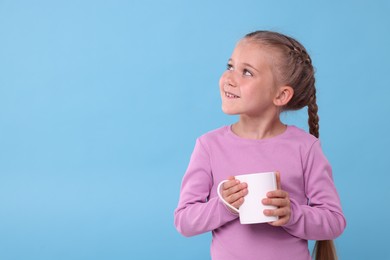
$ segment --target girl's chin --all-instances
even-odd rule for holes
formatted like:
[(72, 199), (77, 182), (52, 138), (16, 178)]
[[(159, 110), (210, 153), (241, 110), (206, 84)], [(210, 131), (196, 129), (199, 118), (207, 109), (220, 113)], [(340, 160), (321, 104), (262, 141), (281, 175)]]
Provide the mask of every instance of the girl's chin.
[(222, 107), (222, 110), (225, 114), (230, 115), (235, 115), (239, 114), (238, 111), (235, 110)]

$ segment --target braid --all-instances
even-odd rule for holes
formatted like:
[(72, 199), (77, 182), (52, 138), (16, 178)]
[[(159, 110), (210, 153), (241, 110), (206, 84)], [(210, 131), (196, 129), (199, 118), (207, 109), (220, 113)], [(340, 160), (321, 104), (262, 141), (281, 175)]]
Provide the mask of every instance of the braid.
[(319, 117), (317, 113), (318, 111), (318, 107), (316, 101), (316, 91), (314, 87), (313, 89), (313, 93), (310, 98), (310, 100), (308, 104), (308, 121), (310, 134), (311, 134), (316, 137), (319, 138)]
[[(283, 110), (298, 110), (308, 105), (308, 121), (310, 134), (318, 138), (319, 136), (319, 123), (318, 108), (316, 98), (316, 94), (314, 70), (310, 56), (302, 45), (294, 39), (288, 36), (276, 32), (268, 31), (256, 31), (246, 35), (246, 38), (253, 39), (262, 45), (276, 50), (276, 60), (275, 64), (277, 76), (279, 83), (287, 85), (293, 88), (294, 92), (293, 96), (289, 102), (283, 108)], [(314, 259), (321, 260), (332, 260), (337, 259), (336, 249), (332, 240), (325, 240), (323, 241), (317, 241), (313, 253)]]
[(291, 48), (290, 49), (290, 55), (294, 57), (297, 61), (300, 64), (304, 63), (308, 65), (312, 65), (312, 62), (310, 57), (306, 51), (300, 48), (293, 45), (287, 47)]
[[(302, 85), (302, 88), (295, 88), (295, 91), (299, 89), (298, 94), (293, 101), (293, 103), (295, 102), (297, 108), (299, 107), (308, 106), (308, 117), (309, 133), (319, 139), (319, 123), (318, 108), (316, 100), (316, 91), (315, 84), (314, 71), (311, 59), (306, 50), (296, 45), (300, 43), (293, 43), (294, 40), (286, 37), (291, 45), (287, 45), (290, 50), (289, 54), (295, 61), (295, 67), (292, 75), (296, 75), (298, 84)], [(303, 92), (305, 88), (305, 93)]]
[(246, 38), (257, 40), (257, 42), (265, 46), (276, 50), (276, 68), (277, 78), (280, 84), (284, 84), (292, 87), (294, 91), (293, 98), (282, 108), (284, 111), (289, 110), (298, 110), (308, 105), (308, 117), (309, 130), (312, 135), (318, 138), (319, 136), (319, 118), (317, 114), (318, 108), (316, 101), (316, 90), (315, 85), (314, 68), (310, 57), (303, 45), (291, 37), (279, 33), (267, 31), (256, 31), (246, 35)]

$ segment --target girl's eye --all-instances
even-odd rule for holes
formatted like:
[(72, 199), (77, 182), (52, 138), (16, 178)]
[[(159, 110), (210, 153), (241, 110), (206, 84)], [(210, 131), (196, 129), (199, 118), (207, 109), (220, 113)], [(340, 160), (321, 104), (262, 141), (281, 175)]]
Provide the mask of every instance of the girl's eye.
[(227, 64), (227, 70), (233, 70), (233, 66), (231, 64)]
[(245, 69), (243, 71), (243, 75), (248, 76), (253, 76), (253, 75), (249, 70)]

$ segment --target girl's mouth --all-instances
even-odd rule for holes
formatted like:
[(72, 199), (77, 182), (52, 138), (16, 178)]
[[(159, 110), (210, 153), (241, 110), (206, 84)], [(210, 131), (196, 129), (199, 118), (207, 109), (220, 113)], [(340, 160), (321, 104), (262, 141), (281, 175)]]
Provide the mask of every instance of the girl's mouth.
[(228, 98), (240, 98), (240, 97), (229, 92), (226, 92), (225, 90), (225, 96)]

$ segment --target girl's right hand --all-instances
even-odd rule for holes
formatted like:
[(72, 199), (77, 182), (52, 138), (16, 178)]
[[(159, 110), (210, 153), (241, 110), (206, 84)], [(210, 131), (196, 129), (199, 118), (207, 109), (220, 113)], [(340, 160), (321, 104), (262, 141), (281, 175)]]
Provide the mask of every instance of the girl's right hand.
[[(248, 194), (247, 184), (246, 183), (242, 183), (238, 180), (237, 180), (232, 176), (227, 179), (229, 180), (224, 183), (223, 184), (221, 190), (221, 194), (225, 201), (227, 202), (234, 207), (238, 209), (242, 205), (244, 201), (244, 197)], [(230, 210), (233, 212), (232, 208)]]

